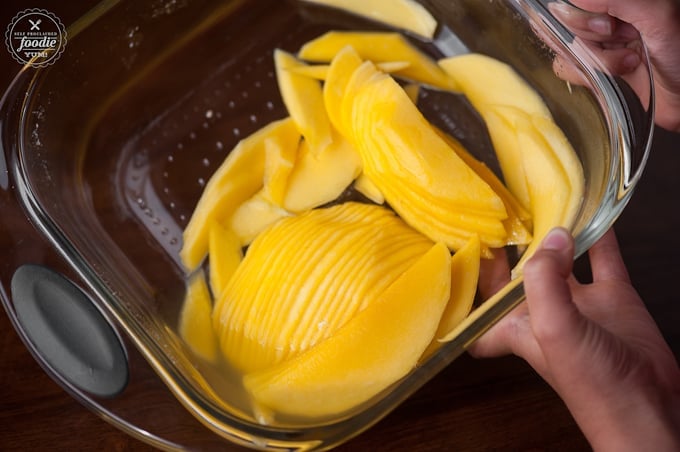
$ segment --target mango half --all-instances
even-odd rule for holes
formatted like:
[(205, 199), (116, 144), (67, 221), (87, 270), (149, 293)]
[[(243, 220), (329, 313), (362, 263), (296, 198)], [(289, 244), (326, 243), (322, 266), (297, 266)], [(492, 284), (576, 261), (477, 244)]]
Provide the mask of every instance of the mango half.
[(415, 260), (366, 308), (329, 338), (310, 350), (269, 369), (246, 375), (244, 385), (261, 408), (292, 415), (317, 417), (341, 413), (366, 401), (412, 370), (433, 336), (449, 297), (450, 285), (450, 254), (445, 246), (440, 243), (434, 245), (423, 255)]
[[(229, 281), (215, 307), (212, 321), (225, 357), (232, 366), (242, 373), (256, 372), (281, 363), (312, 348), (330, 337), (359, 313), (371, 306), (396, 279), (432, 247), (433, 242), (407, 225), (390, 210), (380, 206), (350, 202), (327, 208), (312, 210), (296, 216), (282, 219), (258, 235), (251, 244), (244, 258)], [(383, 321), (389, 322), (389, 313), (385, 311)]]
[[(340, 110), (340, 125), (348, 141), (352, 142), (362, 159), (363, 173), (384, 196), (389, 205), (408, 223), (434, 241), (442, 241), (452, 250), (461, 249), (473, 235), (478, 235), (485, 248), (506, 246), (508, 235), (503, 222), (508, 216), (503, 200), (484, 180), (463, 161), (420, 112), (402, 87), (391, 77), (378, 70), (369, 62), (364, 62), (349, 76), (340, 105), (326, 106), (331, 110)], [(331, 63), (331, 74), (335, 68)]]

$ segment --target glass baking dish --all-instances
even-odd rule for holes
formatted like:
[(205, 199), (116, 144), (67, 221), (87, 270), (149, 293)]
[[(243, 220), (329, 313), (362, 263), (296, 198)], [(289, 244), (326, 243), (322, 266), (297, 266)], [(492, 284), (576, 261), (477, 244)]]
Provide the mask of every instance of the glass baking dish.
[[(342, 416), (314, 421), (279, 421), (265, 426), (252, 414), (237, 382), (193, 356), (177, 333), (178, 317), (186, 290), (187, 277), (178, 258), (184, 228), (207, 180), (238, 141), (264, 125), (287, 114), (276, 88), (272, 54), (275, 47), (294, 52), (304, 43), (330, 29), (383, 30), (387, 26), (337, 10), (294, 0), (233, 0), (217, 2), (183, 0), (166, 2), (104, 1), (69, 28), (69, 43), (57, 63), (39, 70), (26, 65), (4, 97), (2, 107), (1, 208), (8, 213), (0, 219), (1, 233), (15, 236), (16, 248), (2, 267), (3, 303), (16, 329), (44, 368), (82, 403), (131, 434), (162, 448), (195, 447), (148, 433), (133, 420), (115, 413), (117, 397), (125, 397), (127, 380), (124, 362), (120, 384), (109, 392), (82, 386), (48, 359), (21, 318), (16, 273), (27, 264), (49, 265), (39, 253), (21, 254), (27, 236), (56, 251), (66, 263), (66, 272), (77, 276), (98, 314), (113, 326), (113, 340), (134, 346), (187, 411), (194, 415), (214, 438), (256, 448), (293, 450), (324, 449), (339, 444), (373, 425), (462, 353), (469, 344), (523, 299), (521, 276), (486, 301), (480, 299), (454, 339), (378, 397)], [(620, 78), (609, 76), (597, 61), (551, 14), (546, 1), (460, 1), (422, 0), (422, 4), (438, 21), (434, 40), (410, 39), (435, 58), (468, 52), (484, 53), (510, 64), (539, 92), (579, 155), (585, 174), (585, 197), (573, 228), (579, 256), (617, 219), (631, 195), (647, 160), (653, 127), (653, 95), (649, 73), (644, 92), (635, 92)], [(496, 164), (483, 124), (461, 97), (428, 90), (421, 97), (418, 105), (493, 168)], [(581, 84), (567, 83), (555, 75), (553, 63), (556, 53), (567, 59), (580, 73)], [(132, 355), (121, 345), (123, 360)]]

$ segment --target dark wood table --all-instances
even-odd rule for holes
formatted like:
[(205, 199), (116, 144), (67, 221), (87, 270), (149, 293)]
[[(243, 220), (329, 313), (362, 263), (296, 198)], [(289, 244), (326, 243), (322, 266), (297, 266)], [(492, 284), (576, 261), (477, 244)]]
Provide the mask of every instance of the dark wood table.
[[(462, 450), (589, 450), (588, 445), (560, 399), (523, 361), (514, 357), (489, 360), (477, 360), (462, 356), (393, 413), (371, 429), (343, 446), (339, 450), (410, 451)], [(152, 449), (113, 427), (80, 405), (46, 375), (25, 349), (3, 311), (0, 315), (0, 451), (34, 450), (148, 450)], [(676, 283), (680, 277), (680, 261), (676, 256), (680, 243), (680, 136), (659, 130), (645, 176), (629, 206), (617, 224), (619, 238), (632, 278), (678, 357), (680, 351), (680, 299)], [(75, 3), (47, 0), (32, 2), (13, 0), (4, 2), (0, 9), (0, 27), (4, 28), (18, 11), (31, 7), (44, 8), (56, 14), (66, 23), (70, 23), (92, 4), (91, 0)], [(19, 68), (3, 47), (0, 51), (0, 83), (4, 89), (11, 77)], [(0, 248), (11, 245), (6, 238), (1, 238)], [(579, 261), (578, 268), (586, 268), (585, 262)]]

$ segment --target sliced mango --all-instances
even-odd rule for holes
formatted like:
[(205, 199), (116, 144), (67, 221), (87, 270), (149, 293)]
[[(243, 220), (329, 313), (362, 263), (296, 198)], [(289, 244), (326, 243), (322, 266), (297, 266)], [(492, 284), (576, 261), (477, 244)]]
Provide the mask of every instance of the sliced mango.
[(470, 154), (458, 140), (440, 130), (436, 131), (446, 140), (449, 145), (465, 163), (477, 173), (502, 199), (508, 213), (508, 218), (502, 221), (508, 236), (507, 245), (525, 245), (531, 242), (533, 236), (525, 224), (531, 224), (531, 215), (499, 179), (490, 168)]
[(250, 244), (254, 238), (272, 224), (283, 218), (293, 215), (284, 209), (273, 203), (260, 191), (244, 202), (237, 208), (228, 223), (230, 228), (242, 246), (246, 246)]
[(219, 351), (217, 338), (211, 326), (212, 302), (204, 272), (200, 271), (194, 274), (189, 281), (179, 320), (179, 335), (196, 355), (209, 362), (217, 362)]
[(477, 53), (468, 53), (438, 60), (438, 65), (455, 81), (475, 108), (483, 115), (486, 109), (491, 106), (508, 106), (513, 107), (532, 115), (551, 117), (550, 111), (538, 93), (509, 65), (495, 58)]
[[(517, 133), (518, 143), (521, 147), (530, 198), (534, 229), (533, 231), (534, 239), (525, 251), (513, 271), (513, 277), (519, 273), (524, 263), (533, 253), (547, 233), (556, 226), (570, 227), (578, 211), (583, 196), (584, 184), (580, 164), (576, 164), (576, 155), (566, 139), (551, 134), (547, 140), (545, 135), (550, 133), (537, 128), (531, 117), (519, 115), (517, 122)], [(548, 122), (540, 120), (539, 124), (543, 127), (550, 127)], [(555, 129), (550, 128), (551, 132), (555, 134)]]
[(241, 261), (243, 257), (242, 245), (236, 234), (229, 228), (216, 221), (215, 220), (210, 228), (209, 237), (210, 288), (215, 299), (219, 299), (220, 295)]
[(388, 2), (384, 0), (306, 0), (306, 1), (342, 9), (361, 16), (369, 18), (388, 25), (410, 31), (421, 36), (429, 39), (433, 38), (437, 23), (433, 16), (420, 4), (413, 0), (393, 0)]
[(354, 188), (364, 196), (372, 201), (377, 204), (384, 204), (385, 200), (384, 196), (380, 190), (370, 179), (365, 173), (362, 173), (356, 180), (354, 184)]
[(379, 32), (354, 32), (330, 31), (302, 46), (298, 54), (299, 58), (315, 62), (330, 62), (345, 46), (352, 46), (363, 60), (369, 60), (375, 63), (394, 61), (401, 61), (410, 62), (409, 66), (399, 71), (395, 71), (395, 75), (443, 89), (458, 91), (458, 86), (452, 78), (447, 75), (441, 67), (431, 58), (418, 49), (399, 33)]
[(479, 238), (475, 236), (470, 241), (451, 257), (451, 287), (449, 300), (445, 308), (432, 342), (424, 353), (423, 358), (429, 356), (441, 346), (441, 339), (449, 335), (451, 331), (463, 321), (471, 311), (476, 294), (480, 271), (480, 263), (481, 251)]
[(332, 142), (331, 126), (324, 106), (322, 88), (319, 81), (298, 74), (290, 69), (305, 65), (292, 55), (277, 48), (274, 53), (274, 57), (278, 87), (285, 106), (290, 116), (297, 126), (299, 131), (308, 142), (313, 153), (320, 153)]
[(293, 147), (297, 148), (300, 137), (294, 122), (288, 117), (271, 123), (238, 143), (207, 183), (201, 196), (183, 233), (183, 243), (180, 255), (183, 264), (189, 272), (195, 270), (203, 260), (208, 252), (209, 230), (213, 220), (223, 221), (229, 218), (239, 205), (259, 191), (263, 185), (265, 158), (265, 141), (269, 140), (283, 148)]
[[(502, 199), (471, 169), (455, 153), (421, 114), (405, 92), (393, 79), (374, 68), (372, 73), (350, 78), (343, 103), (343, 117), (352, 122), (348, 134), (362, 158), (364, 172), (384, 196), (386, 200), (405, 221), (435, 241), (442, 241), (454, 250), (460, 248), (472, 235), (479, 234), (487, 246), (503, 246), (507, 234), (502, 222), (508, 216)], [(370, 63), (365, 63), (356, 70), (357, 74), (370, 67)]]
[(476, 53), (471, 53), (438, 60), (439, 66), (455, 81), (472, 105), (478, 111), (485, 121), (502, 170), (506, 185), (522, 204), (525, 209), (529, 209), (529, 199), (520, 152), (515, 136), (512, 118), (500, 116), (495, 107), (512, 107), (527, 114), (552, 118), (551, 113), (537, 92), (509, 65), (489, 56)]
[[(300, 75), (303, 75), (318, 80), (326, 80), (331, 65), (327, 65), (320, 64), (318, 65), (307, 65), (291, 66), (288, 70)], [(376, 66), (381, 70), (387, 73), (389, 73), (403, 70), (411, 65), (409, 62), (399, 61), (388, 61), (390, 62), (377, 63)]]
[(301, 142), (296, 162), (289, 177), (285, 195), (282, 204), (285, 209), (292, 212), (302, 212), (330, 202), (337, 198), (352, 182), (361, 173), (361, 160), (359, 155), (352, 145), (340, 135), (335, 134), (332, 143), (323, 151), (317, 155), (311, 152), (306, 141)]
[(288, 181), (297, 157), (297, 152), (300, 146), (281, 146), (277, 140), (269, 139), (265, 139), (265, 160), (262, 195), (268, 200), (277, 205), (282, 205), (288, 185)]
[(432, 246), (432, 242), (408, 226), (391, 211), (379, 206), (350, 202), (327, 208), (311, 210), (299, 216), (282, 219), (261, 233), (251, 244), (245, 256), (216, 305), (213, 320), (225, 358), (237, 369), (244, 372), (253, 372), (278, 364), (311, 348), (330, 337), (343, 325), (374, 302), (386, 288)]
[(366, 401), (411, 371), (433, 336), (450, 293), (450, 254), (442, 243), (435, 245), (408, 268), (371, 304), (329, 338), (310, 350), (269, 369), (244, 376), (244, 385), (258, 405), (281, 413), (311, 417), (331, 415), (346, 411)]

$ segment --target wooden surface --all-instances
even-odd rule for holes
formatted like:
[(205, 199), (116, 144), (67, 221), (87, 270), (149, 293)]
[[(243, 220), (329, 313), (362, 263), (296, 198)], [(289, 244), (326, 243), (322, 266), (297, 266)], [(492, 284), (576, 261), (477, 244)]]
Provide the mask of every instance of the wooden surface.
[[(513, 357), (479, 361), (465, 356), (454, 363), (394, 412), (373, 428), (338, 449), (345, 451), (365, 450), (380, 451), (406, 450), (413, 451), (476, 450), (527, 450), (576, 451), (589, 449), (567, 410), (551, 389), (522, 361)], [(41, 450), (63, 451), (78, 450), (147, 450), (151, 448), (109, 425), (76, 402), (45, 374), (25, 349), (3, 311), (0, 316), (0, 451)], [(620, 242), (634, 282), (676, 353), (680, 355), (680, 307), (676, 284), (680, 274), (680, 262), (676, 256), (680, 243), (680, 178), (680, 136), (659, 132), (646, 173), (633, 200), (617, 225)], [(13, 0), (0, 7), (0, 26), (3, 32), (11, 17), (19, 11), (29, 7), (45, 8), (55, 13), (66, 23), (72, 21), (90, 2), (68, 5), (64, 2), (46, 0), (29, 3)], [(3, 47), (0, 51), (0, 82), (4, 88), (18, 67)], [(12, 245), (9, 237), (0, 237), (0, 250)]]

